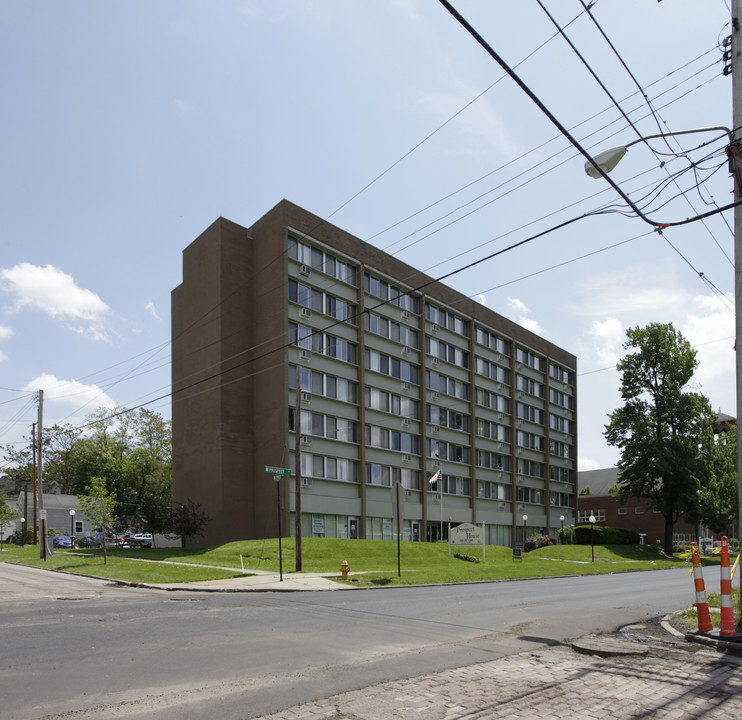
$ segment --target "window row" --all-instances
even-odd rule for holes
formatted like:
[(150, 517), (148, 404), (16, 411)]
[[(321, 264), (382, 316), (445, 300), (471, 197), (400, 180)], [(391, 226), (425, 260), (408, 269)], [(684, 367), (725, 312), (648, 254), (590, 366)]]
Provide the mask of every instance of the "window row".
[(374, 350), (365, 349), (365, 357), (366, 369), (403, 380), (412, 383), (419, 384), (419, 370), (417, 366), (413, 364), (387, 355)]
[(471, 492), (471, 479), (443, 474), (439, 476), (437, 481), (430, 486), (436, 492), (441, 492), (447, 494), (464, 496), (469, 497)]
[(545, 414), (543, 410), (521, 402), (516, 402), (516, 417), (538, 424), (544, 424)]
[(427, 439), (427, 456), (453, 462), (459, 462), (467, 464), (471, 463), (471, 454), (470, 447), (438, 440)]
[(531, 477), (544, 478), (545, 476), (545, 465), (539, 462), (518, 458), (516, 462), (516, 472), (521, 475), (526, 475)]
[(552, 388), (549, 393), (549, 399), (552, 404), (555, 404), (567, 409), (573, 409), (573, 403), (574, 401), (572, 396)]
[(545, 497), (545, 491), (541, 489), (525, 487), (516, 487), (516, 500), (519, 502), (523, 502), (538, 505), (544, 505)]
[(574, 495), (570, 493), (556, 492), (550, 492), (550, 502), (551, 506), (558, 507), (574, 508)]
[(288, 386), (292, 389), (297, 389), (297, 383), (300, 390), (354, 404), (358, 403), (357, 383), (348, 380), (305, 368), (298, 368), (294, 365), (288, 365)]
[(545, 437), (532, 433), (521, 431), (516, 431), (516, 445), (520, 447), (541, 451), (544, 451), (545, 447)]
[(512, 486), (507, 484), (498, 483), (486, 481), (477, 481), (477, 497), (482, 498), (495, 500), (508, 501), (512, 500)]
[(426, 353), (436, 358), (463, 368), (469, 368), (469, 352), (455, 346), (436, 339), (426, 335)]
[(372, 409), (390, 413), (406, 418), (419, 419), (419, 402), (409, 398), (366, 386), (364, 394), (366, 407)]
[(540, 398), (544, 397), (544, 384), (535, 380), (516, 374), (516, 389), (520, 391)]
[[(320, 478), (350, 482), (359, 482), (358, 467), (358, 462), (356, 461), (302, 452), (301, 457), (301, 475), (305, 477)], [(295, 454), (291, 451), (290, 458), (290, 469), (295, 470)]]
[(510, 399), (506, 397), (480, 388), (476, 388), (476, 404), (504, 413), (510, 413)]
[(373, 463), (366, 463), (366, 483), (372, 485), (378, 485), (390, 487), (399, 481), (405, 489), (420, 490), (420, 472), (416, 470), (395, 467)]
[(567, 468), (562, 468), (552, 465), (550, 468), (550, 479), (553, 481), (557, 481), (569, 483), (574, 483), (574, 470)]
[(305, 308), (326, 314), (338, 320), (356, 324), (356, 305), (317, 289), (291, 279), (289, 279), (289, 300), (296, 303)]
[(554, 414), (550, 414), (550, 421), (549, 425), (551, 429), (568, 434), (574, 434), (575, 430), (575, 424), (573, 420), (570, 420)]
[(543, 358), (529, 351), (519, 347), (516, 347), (516, 361), (539, 371), (543, 371), (544, 362)]
[(366, 292), (384, 301), (388, 301), (401, 308), (415, 314), (419, 314), (419, 298), (409, 294), (404, 290), (366, 272), (364, 276), (364, 288)]
[(503, 442), (510, 442), (510, 428), (493, 422), (477, 418), (476, 421), (476, 435), (486, 438)]
[(553, 440), (550, 440), (549, 447), (550, 454), (559, 457), (570, 459), (574, 459), (574, 447), (566, 443)]
[(444, 310), (426, 302), (425, 307), (425, 315), (427, 320), (434, 324), (447, 329), (465, 337), (469, 337), (469, 321), (458, 317), (449, 311)]
[(309, 245), (289, 235), (288, 244), (288, 256), (309, 268), (320, 271), (337, 279), (350, 284), (356, 286), (356, 270), (353, 266), (318, 248)]
[(367, 311), (364, 315), (364, 322), (366, 331), (373, 333), (415, 349), (419, 349), (419, 345), (418, 332), (410, 328), (403, 324), (398, 323), (378, 314)]
[[(350, 442), (358, 443), (358, 423), (350, 420), (325, 415), (308, 411), (300, 411), (300, 431), (302, 435), (309, 435)], [(289, 406), (289, 431), (296, 431), (296, 413), (295, 408)]]
[(410, 454), (420, 455), (420, 439), (418, 436), (408, 433), (371, 425), (366, 425), (365, 432), (367, 446), (398, 451)]
[(357, 345), (347, 340), (317, 331), (305, 326), (290, 322), (288, 329), (288, 342), (302, 349), (324, 354), (330, 357), (357, 365)]
[(444, 408), (428, 404), (426, 407), (426, 421), (436, 426), (469, 432), (470, 430), (470, 415), (457, 412)]
[(494, 363), (488, 361), (476, 355), (475, 362), (475, 371), (479, 374), (501, 383), (510, 385), (510, 371)]
[(510, 456), (484, 450), (476, 450), (475, 457), (475, 464), (480, 467), (503, 471), (510, 471), (511, 465), (511, 461)]
[(497, 352), (510, 357), (511, 351), (511, 345), (510, 341), (505, 340), (490, 332), (481, 328), (477, 327), (475, 329), (475, 338), (476, 342)]
[(570, 371), (566, 370), (555, 364), (551, 363), (549, 365), (549, 376), (557, 380), (566, 384), (572, 384), (573, 375)]
[(469, 400), (469, 384), (433, 371), (426, 370), (426, 387), (434, 391), (445, 394), (465, 400)]

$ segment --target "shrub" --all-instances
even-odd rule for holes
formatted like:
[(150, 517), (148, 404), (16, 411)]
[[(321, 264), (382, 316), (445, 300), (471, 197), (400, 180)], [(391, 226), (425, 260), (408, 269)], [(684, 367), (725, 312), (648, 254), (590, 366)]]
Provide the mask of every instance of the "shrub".
[(526, 539), (524, 547), (525, 551), (529, 552), (538, 548), (544, 547), (557, 544), (557, 539), (553, 536), (547, 535), (545, 536), (532, 536)]
[(468, 562), (478, 563), (481, 561), (475, 557), (468, 555), (464, 555), (458, 552), (454, 553), (454, 557)]
[[(638, 532), (622, 528), (609, 527), (594, 525), (594, 543), (600, 545), (606, 544), (621, 545), (628, 545), (639, 544), (640, 540), (640, 536)], [(574, 544), (589, 545), (593, 542), (593, 531), (590, 525), (581, 525), (574, 528)]]

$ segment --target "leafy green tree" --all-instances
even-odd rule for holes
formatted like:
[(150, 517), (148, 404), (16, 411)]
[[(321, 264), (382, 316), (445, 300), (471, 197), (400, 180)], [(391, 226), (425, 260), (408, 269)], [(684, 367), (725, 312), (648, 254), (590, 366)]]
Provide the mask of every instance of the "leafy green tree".
[(688, 391), (687, 387), (698, 364), (695, 352), (685, 338), (670, 324), (653, 323), (645, 327), (629, 329), (624, 349), (633, 350), (617, 366), (622, 373), (621, 394), (625, 404), (613, 412), (604, 433), (608, 443), (620, 449), (618, 486), (621, 499), (649, 499), (654, 509), (661, 513), (665, 521), (663, 547), (668, 556), (673, 551), (673, 527), (681, 516), (695, 513), (704, 470), (703, 442), (710, 437), (709, 430), (714, 414), (707, 399), (698, 393)]
[(708, 526), (715, 533), (722, 534), (729, 531), (730, 526), (736, 526), (738, 514), (737, 442), (736, 426), (729, 432), (721, 432), (706, 443), (704, 474), (701, 487), (699, 491), (697, 511), (694, 517), (696, 521)]
[(88, 518), (95, 528), (100, 528), (103, 532), (104, 564), (107, 564), (107, 552), (105, 540), (106, 531), (110, 531), (116, 520), (115, 509), (115, 497), (108, 492), (104, 479), (95, 477), (90, 479), (86, 495), (80, 495), (79, 500), (80, 507), (84, 515)]
[(192, 548), (193, 537), (203, 534), (203, 530), (208, 523), (209, 519), (201, 505), (188, 498), (185, 503), (177, 503), (173, 511), (173, 520), (172, 524), (174, 533), (181, 536), (185, 542), (187, 538)]
[(2, 550), (2, 540), (5, 528), (5, 526), (18, 517), (18, 513), (9, 506), (6, 499), (6, 495), (4, 491), (0, 491), (0, 553)]

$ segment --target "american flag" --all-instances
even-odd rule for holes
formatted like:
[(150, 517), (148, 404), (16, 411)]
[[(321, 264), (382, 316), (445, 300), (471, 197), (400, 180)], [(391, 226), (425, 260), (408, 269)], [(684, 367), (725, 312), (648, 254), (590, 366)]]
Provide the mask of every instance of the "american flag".
[(439, 480), (441, 475), (441, 471), (439, 469), (429, 480), (429, 484), (434, 484)]

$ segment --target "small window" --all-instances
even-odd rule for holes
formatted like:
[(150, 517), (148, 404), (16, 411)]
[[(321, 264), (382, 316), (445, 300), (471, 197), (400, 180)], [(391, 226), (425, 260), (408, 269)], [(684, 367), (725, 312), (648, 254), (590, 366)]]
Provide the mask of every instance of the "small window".
[(643, 507), (636, 507), (635, 509), (635, 513), (636, 515), (640, 515), (645, 513), (645, 508)]
[(625, 508), (618, 508), (617, 510), (617, 514), (620, 515), (626, 515), (627, 513), (627, 509)]

